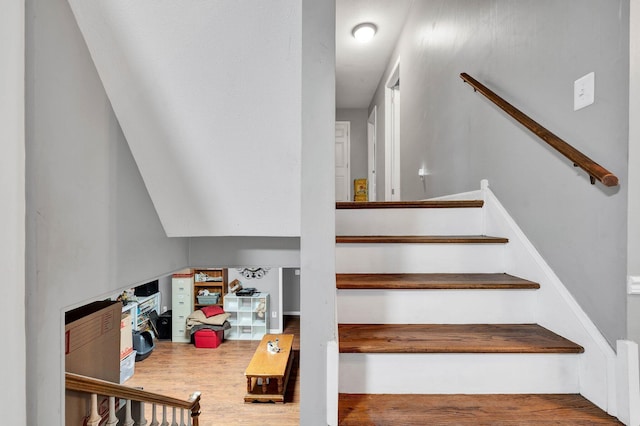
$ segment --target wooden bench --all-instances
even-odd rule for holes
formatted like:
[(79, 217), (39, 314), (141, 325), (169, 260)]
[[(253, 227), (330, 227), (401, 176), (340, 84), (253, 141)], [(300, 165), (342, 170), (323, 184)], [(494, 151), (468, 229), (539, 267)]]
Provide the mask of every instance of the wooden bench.
[[(247, 393), (244, 398), (245, 403), (254, 402), (279, 402), (284, 403), (284, 398), (291, 369), (293, 362), (293, 356), (292, 346), (294, 334), (267, 334), (262, 339), (254, 354), (250, 363), (245, 372), (247, 383)], [(269, 341), (274, 342), (279, 339), (278, 345), (281, 351), (277, 353), (268, 352), (267, 345)]]

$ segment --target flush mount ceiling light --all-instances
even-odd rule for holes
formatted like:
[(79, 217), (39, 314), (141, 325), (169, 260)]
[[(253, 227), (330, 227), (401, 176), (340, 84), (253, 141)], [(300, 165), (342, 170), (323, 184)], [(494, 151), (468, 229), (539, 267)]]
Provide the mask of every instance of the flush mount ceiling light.
[(374, 36), (377, 30), (376, 25), (372, 23), (361, 23), (353, 28), (352, 33), (353, 37), (357, 40), (361, 42), (366, 42), (371, 40)]

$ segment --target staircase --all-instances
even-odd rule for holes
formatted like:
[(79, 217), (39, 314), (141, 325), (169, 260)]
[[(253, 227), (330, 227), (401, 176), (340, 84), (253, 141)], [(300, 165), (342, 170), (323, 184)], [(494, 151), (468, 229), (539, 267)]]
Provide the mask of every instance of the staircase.
[(505, 273), (509, 238), (484, 235), (485, 219), (482, 200), (452, 200), (408, 202), (337, 203), (336, 222), (336, 267), (339, 350), (339, 425), (519, 424), (619, 424), (617, 420), (580, 395), (580, 360), (584, 352), (583, 347), (536, 323), (539, 284), (522, 277)]

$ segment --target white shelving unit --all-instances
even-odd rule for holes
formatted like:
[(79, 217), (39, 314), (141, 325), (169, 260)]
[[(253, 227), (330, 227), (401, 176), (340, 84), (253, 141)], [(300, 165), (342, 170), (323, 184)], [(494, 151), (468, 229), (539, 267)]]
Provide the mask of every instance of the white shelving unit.
[(142, 331), (146, 329), (148, 318), (148, 314), (153, 310), (160, 314), (161, 292), (156, 293), (145, 297), (138, 297), (137, 300), (130, 302), (122, 307), (122, 313), (130, 311), (132, 316), (132, 331)]
[(225, 339), (232, 340), (260, 340), (268, 331), (269, 293), (256, 293), (251, 296), (237, 296), (234, 294), (226, 294), (224, 301), (224, 310), (231, 315), (228, 320), (232, 327), (225, 331)]

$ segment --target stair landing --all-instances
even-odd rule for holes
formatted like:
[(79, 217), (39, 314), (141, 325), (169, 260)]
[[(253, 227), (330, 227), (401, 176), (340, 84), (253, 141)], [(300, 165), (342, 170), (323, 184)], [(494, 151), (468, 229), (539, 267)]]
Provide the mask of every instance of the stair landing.
[(532, 425), (623, 425), (579, 394), (505, 394), (479, 395), (405, 395), (373, 394), (339, 394), (338, 424), (342, 426), (355, 425), (401, 425), (405, 426), (420, 425), (515, 425), (521, 426)]

